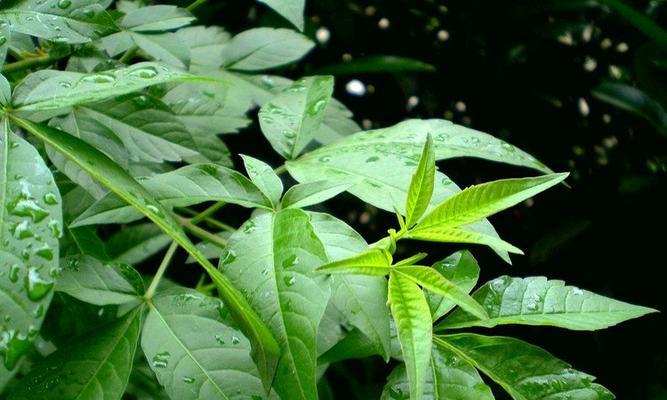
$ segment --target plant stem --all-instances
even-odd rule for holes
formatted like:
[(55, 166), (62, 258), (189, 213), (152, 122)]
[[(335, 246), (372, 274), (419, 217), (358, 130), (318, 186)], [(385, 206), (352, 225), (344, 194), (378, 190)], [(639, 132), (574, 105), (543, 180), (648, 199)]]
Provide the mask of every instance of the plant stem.
[(138, 46), (133, 46), (124, 53), (119, 60), (120, 63), (126, 64), (134, 57), (138, 50)]
[(221, 221), (216, 220), (212, 217), (198, 218), (200, 214), (195, 211), (188, 208), (183, 208), (182, 211), (188, 214), (193, 217), (190, 221), (191, 223), (196, 224), (200, 222), (204, 222), (214, 227), (227, 231), (232, 232), (236, 231), (236, 228)]
[(154, 294), (159, 284), (159, 283), (176, 251), (178, 248), (178, 242), (173, 241), (166, 253), (151, 283), (144, 296), (145, 299), (150, 300)]
[(286, 168), (285, 164), (284, 164), (274, 169), (274, 172), (278, 175), (280, 175), (286, 172), (287, 171)]
[(39, 56), (28, 58), (18, 61), (12, 63), (6, 64), (2, 67), (2, 73), (11, 73), (35, 67), (46, 66), (51, 64), (69, 55), (69, 54), (62, 55), (58, 56), (52, 56), (48, 54)]
[(189, 231), (196, 236), (204, 240), (211, 242), (219, 247), (223, 248), (227, 246), (227, 241), (223, 238), (209, 232), (195, 225), (188, 219), (181, 217), (176, 216), (183, 227)]
[(197, 224), (202, 221), (205, 220), (214, 213), (221, 208), (227, 203), (221, 201), (215, 203), (197, 215), (192, 218), (191, 221), (193, 224)]
[(197, 9), (207, 1), (208, 0), (196, 0), (188, 6), (187, 7), (186, 9), (191, 12), (195, 11)]

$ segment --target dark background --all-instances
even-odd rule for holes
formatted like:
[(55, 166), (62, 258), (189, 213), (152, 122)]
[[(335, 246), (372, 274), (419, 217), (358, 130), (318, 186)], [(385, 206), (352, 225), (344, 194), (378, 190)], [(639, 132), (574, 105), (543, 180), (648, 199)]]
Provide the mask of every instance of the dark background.
[[(331, 39), (319, 45), (302, 63), (276, 72), (294, 78), (342, 61), (370, 55), (392, 55), (415, 58), (436, 66), (436, 72), (370, 73), (337, 77), (336, 96), (354, 111), (356, 121), (366, 126), (385, 127), (407, 118), (445, 118), (499, 136), (533, 154), (556, 171), (571, 171), (570, 188), (561, 186), (491, 219), (503, 238), (525, 250), (526, 256), (514, 258), (514, 266), (508, 266), (486, 249), (474, 248), (482, 269), (482, 281), (505, 273), (517, 276), (543, 275), (625, 301), (667, 311), (664, 251), (667, 221), (666, 204), (667, 138), (644, 119), (596, 99), (590, 91), (603, 81), (637, 84), (633, 71), (637, 51), (650, 41), (619, 16), (590, 1), (480, 1), (476, 0), (422, 1), (366, 1), (320, 0), (308, 2), (306, 34), (314, 39), (317, 28), (327, 27)], [(667, 399), (667, 326), (664, 314), (655, 314), (598, 332), (566, 332), (551, 328), (526, 327), (494, 329), (495, 334), (513, 334), (545, 348), (578, 368), (595, 376), (621, 399)], [(376, 359), (337, 365), (328, 373), (337, 398), (376, 398), (389, 369)], [(251, 2), (211, 1), (197, 13), (206, 22), (227, 27), (233, 33), (252, 27), (285, 25), (272, 11)], [(349, 196), (327, 204), (329, 210), (350, 223), (372, 241), (395, 223), (392, 215), (369, 208)], [(535, 172), (471, 159), (459, 159), (439, 163), (440, 169), (462, 186), (498, 178), (529, 175)], [(268, 145), (245, 139), (259, 133), (255, 126), (235, 137), (226, 139), (233, 153), (246, 152), (280, 164)], [(667, 1), (633, 2), (634, 8), (647, 14), (665, 28)], [(355, 97), (345, 91), (345, 83), (358, 78), (371, 90), (363, 96)], [(427, 246), (434, 260), (446, 255), (458, 246)], [(409, 96), (417, 96), (419, 103), (414, 109), (407, 106)], [(387, 18), (389, 27), (380, 28), (380, 19)]]

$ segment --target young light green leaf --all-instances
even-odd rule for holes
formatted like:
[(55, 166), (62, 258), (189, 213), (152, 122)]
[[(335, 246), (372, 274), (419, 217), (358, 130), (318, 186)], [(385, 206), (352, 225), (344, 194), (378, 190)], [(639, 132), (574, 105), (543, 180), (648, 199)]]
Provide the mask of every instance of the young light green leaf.
[(562, 280), (548, 280), (544, 277), (515, 278), (503, 276), (484, 284), (472, 295), (487, 311), (490, 319), (480, 320), (460, 310), (456, 310), (437, 327), (441, 330), (476, 326), (489, 327), (506, 324), (541, 325), (553, 326), (574, 330), (595, 330), (609, 327), (630, 319), (636, 318), (657, 311), (652, 309), (622, 302), (571, 286), (566, 286)]
[(398, 336), (407, 373), (409, 385), (410, 399), (421, 399), (423, 393), (431, 355), (432, 335), (432, 322), (429, 307), (420, 288), (404, 274), (392, 272), (389, 279), (388, 299), (393, 317), (396, 323)]
[[(477, 283), (479, 277), (480, 269), (478, 263), (468, 250), (459, 251), (440, 261), (433, 264), (432, 268), (437, 271), (447, 279), (453, 283), (466, 293), (470, 293)], [(424, 293), (430, 306), (434, 321), (437, 320), (454, 308), (455, 303), (442, 296), (432, 293)]]
[(258, 365), (263, 384), (270, 385), (279, 351), (277, 344), (267, 328), (258, 317), (242, 295), (238, 291), (205, 257), (188, 238), (170, 213), (139, 184), (120, 167), (102, 153), (74, 136), (50, 127), (14, 117), (14, 121), (27, 131), (49, 144), (72, 160), (123, 199), (141, 211), (192, 255), (204, 268), (214, 281), (221, 297), (234, 316), (253, 345), (253, 357)]
[(553, 174), (536, 177), (499, 180), (469, 187), (448, 199), (423, 218), (418, 225), (411, 232), (417, 234), (423, 231), (427, 232), (436, 229), (454, 228), (472, 223), (510, 207), (547, 189), (563, 181), (569, 174)]
[(286, 192), (281, 202), (282, 208), (302, 208), (321, 203), (332, 198), (345, 191), (352, 185), (350, 184), (333, 183), (326, 181), (314, 182), (294, 185)]
[(122, 264), (104, 264), (90, 256), (69, 256), (61, 260), (61, 265), (63, 269), (56, 286), (56, 290), (88, 303), (97, 305), (122, 304), (140, 301), (144, 291), (144, 285), (141, 275), (134, 269), (128, 265)]
[[(433, 346), (431, 356), (431, 362), (426, 374), (426, 379), (423, 396), (427, 399), (440, 400), (495, 400), (489, 386), (485, 384), (476, 369), (464, 359), (460, 358), (450, 350), (439, 346)], [(399, 365), (390, 374), (382, 393), (381, 400), (391, 400), (407, 398), (409, 387), (405, 365)]]
[(283, 184), (280, 178), (269, 165), (260, 160), (245, 155), (241, 155), (248, 175), (251, 180), (262, 193), (269, 199), (272, 208), (275, 208), (280, 202), (283, 190)]
[(230, 321), (222, 318), (220, 314), (226, 311), (221, 300), (205, 296), (194, 290), (182, 288), (174, 288), (155, 296), (150, 303), (150, 309), (143, 328), (141, 345), (151, 368), (172, 399), (192, 400), (207, 399), (227, 399), (244, 397), (249, 398), (264, 398), (264, 392), (257, 369), (250, 356), (250, 344), (240, 331), (230, 326)]
[(144, 6), (127, 13), (120, 21), (119, 25), (123, 28), (137, 32), (161, 32), (176, 29), (187, 25), (196, 19), (187, 9), (168, 5), (155, 5), (153, 6)]
[(246, 71), (255, 71), (273, 68), (297, 61), (304, 56), (314, 47), (314, 43), (304, 36), (289, 29), (255, 28), (240, 33), (232, 38), (222, 51), (223, 63), (224, 67), (228, 69)]
[[(347, 275), (342, 274), (332, 276), (331, 284), (332, 292), (331, 305), (338, 309), (349, 322), (353, 326), (357, 328), (361, 335), (365, 336), (369, 345), (376, 354), (380, 354), (385, 360), (389, 359), (390, 352), (389, 309), (386, 303), (387, 295), (387, 279), (383, 276)], [(368, 249), (366, 242), (356, 231), (342, 221), (327, 214), (309, 212), (313, 229), (315, 233), (324, 246), (328, 261), (335, 261), (356, 255)]]
[(0, 19), (7, 22), (12, 31), (34, 36), (57, 42), (61, 42), (74, 44), (85, 43), (118, 30), (112, 18), (96, 0), (73, 0), (61, 1), (17, 0), (9, 3), (5, 1), (0, 7)]
[(301, 31), (304, 31), (304, 16), (305, 0), (257, 0), (264, 3), (276, 11)]
[(454, 284), (434, 269), (422, 266), (401, 266), (392, 268), (393, 272), (404, 276), (418, 284), (427, 290), (440, 295), (450, 300), (455, 303), (463, 309), (481, 319), (487, 319), (488, 317), (485, 309), (474, 299), (463, 290)]
[(593, 382), (594, 377), (574, 369), (567, 363), (556, 358), (545, 350), (517, 339), (506, 337), (493, 337), (471, 334), (437, 336), (434, 340), (436, 345), (450, 350), (473, 365), (505, 389), (515, 400), (525, 400), (551, 398), (564, 398), (576, 394), (576, 398), (587, 399), (610, 400), (615, 397), (605, 388)]
[(110, 236), (106, 241), (106, 248), (109, 255), (110, 259), (118, 263), (133, 264), (138, 264), (153, 256), (168, 246), (172, 240), (169, 235), (165, 234), (160, 228), (151, 223), (146, 223), (129, 226)]
[(76, 340), (72, 340), (69, 345), (61, 348), (39, 363), (19, 384), (9, 396), (9, 400), (38, 399), (50, 400), (71, 399), (89, 400), (106, 399), (121, 399), (128, 382), (140, 333), (142, 312), (142, 306), (134, 309), (122, 318)]
[[(197, 164), (184, 167), (168, 173), (157, 175), (138, 181), (163, 205), (169, 207), (184, 207), (209, 201), (222, 201), (247, 207), (271, 209), (271, 205), (268, 200), (251, 181), (241, 174), (233, 170), (214, 164)], [(94, 224), (127, 223), (142, 218), (142, 213), (137, 210), (113, 193), (107, 195), (95, 203), (76, 219), (70, 226), (80, 226)]]
[(328, 263), (317, 268), (318, 272), (329, 274), (355, 274), (377, 276), (384, 276), (388, 274), (392, 263), (392, 256), (388, 251), (378, 248), (372, 248), (362, 253), (354, 256)]
[(451, 243), (465, 243), (486, 245), (495, 249), (517, 254), (524, 254), (521, 250), (514, 246), (494, 236), (486, 235), (482, 233), (465, 230), (464, 229), (432, 227), (427, 229), (416, 229), (403, 236), (407, 239), (413, 239), (427, 241)]
[(195, 79), (190, 75), (162, 64), (150, 62), (143, 62), (128, 67), (102, 72), (90, 73), (50, 70), (43, 70), (30, 74), (15, 88), (13, 96), (13, 106), (22, 111), (34, 111), (60, 109), (80, 104), (90, 103), (116, 97), (136, 91), (146, 87), (162, 83)]
[(287, 159), (295, 159), (312, 140), (317, 132), (324, 117), (327, 107), (332, 95), (334, 82), (332, 76), (314, 76), (300, 79), (295, 82), (286, 90), (262, 106), (259, 113), (259, 119), (262, 132), (277, 152)]
[(428, 207), (433, 194), (435, 173), (435, 154), (433, 148), (433, 143), (431, 135), (427, 134), (422, 154), (416, 171), (413, 176), (408, 190), (405, 209), (406, 217), (406, 226), (409, 228), (416, 224)]
[(328, 280), (324, 275), (315, 273), (314, 268), (326, 262), (327, 257), (323, 245), (313, 231), (310, 215), (300, 209), (286, 209), (273, 213), (266, 213), (249, 220), (230, 237), (228, 245), (220, 261), (220, 269), (233, 285), (246, 294), (248, 301), (259, 313), (280, 345), (281, 355), (276, 372), (274, 387), (281, 398), (298, 399), (311, 399), (317, 397), (317, 350), (316, 341), (319, 325), (327, 306), (330, 295)]
[(0, 270), (3, 276), (0, 280), (0, 293), (2, 314), (5, 319), (0, 329), (0, 360), (8, 370), (12, 371), (25, 352), (29, 350), (41, 324), (52, 297), (52, 289), (55, 283), (54, 278), (58, 271), (59, 243), (63, 225), (60, 194), (50, 171), (36, 149), (25, 140), (11, 132), (8, 120), (4, 119), (0, 123)]

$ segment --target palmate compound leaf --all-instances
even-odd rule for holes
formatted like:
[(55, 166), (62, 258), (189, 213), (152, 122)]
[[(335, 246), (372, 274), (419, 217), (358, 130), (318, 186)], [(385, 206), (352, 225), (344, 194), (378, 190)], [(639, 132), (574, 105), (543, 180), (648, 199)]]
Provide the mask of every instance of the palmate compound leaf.
[[(139, 180), (142, 186), (157, 200), (163, 205), (169, 207), (183, 207), (210, 201), (221, 201), (253, 208), (272, 209), (269, 201), (250, 180), (238, 172), (215, 164), (196, 164), (178, 169), (174, 171)], [(73, 222), (71, 226), (80, 226), (94, 224), (127, 223), (141, 218), (143, 214), (114, 194), (108, 194), (90, 207)]]
[[(490, 387), (484, 383), (477, 370), (469, 363), (448, 349), (437, 345), (432, 347), (430, 364), (427, 371), (423, 395), (423, 399), (440, 400), (494, 400)], [(404, 400), (409, 398), (409, 384), (405, 366), (401, 364), (395, 368), (389, 376), (382, 393), (381, 400)]]
[(40, 111), (66, 108), (71, 106), (105, 100), (133, 92), (149, 86), (169, 82), (195, 80), (199, 79), (189, 74), (159, 63), (149, 62), (143, 62), (127, 67), (102, 72), (90, 73), (50, 70), (40, 70), (29, 75), (15, 87), (12, 100), (13, 106), (19, 111)]
[(409, 384), (410, 399), (421, 399), (423, 393), (431, 354), (432, 340), (432, 321), (429, 307), (420, 288), (403, 274), (391, 272), (389, 279), (388, 299), (393, 317), (396, 324), (397, 332)]
[[(316, 150), (286, 164), (288, 171), (300, 183), (324, 180), (345, 183), (356, 183), (348, 191), (362, 200), (384, 210), (392, 212), (396, 209), (404, 215), (408, 188), (423, 149), (427, 133), (432, 135), (436, 160), (466, 156), (474, 157), (537, 169), (543, 172), (551, 172), (548, 168), (531, 156), (519, 149), (490, 135), (441, 120), (408, 120), (389, 128), (360, 132)], [(434, 191), (427, 211), (431, 210), (446, 199), (459, 192), (459, 188), (442, 173), (436, 171)], [(498, 239), (497, 234), (488, 221), (484, 220), (465, 228)], [(504, 242), (495, 241), (490, 243), (504, 259), (509, 260), (505, 249), (496, 247)]]
[(456, 310), (446, 318), (437, 326), (436, 331), (477, 326), (486, 327), (507, 324), (540, 325), (553, 326), (573, 330), (594, 330), (607, 328), (627, 320), (639, 317), (657, 311), (650, 308), (638, 306), (619, 301), (571, 286), (566, 286), (564, 282), (559, 280), (548, 280), (544, 277), (515, 278), (504, 275), (483, 285), (472, 295), (486, 310), (489, 316), (488, 320), (480, 320), (461, 310)]
[(247, 297), (248, 301), (267, 325), (279, 344), (281, 352), (273, 386), (281, 398), (300, 399), (310, 399), (317, 397), (317, 364), (316, 341), (319, 325), (328, 303), (331, 291), (325, 275), (313, 271), (327, 260), (325, 248), (313, 229), (310, 216), (300, 209), (286, 209), (273, 213), (262, 214), (248, 221), (230, 237), (228, 246), (220, 261), (220, 271)]
[(245, 71), (256, 71), (270, 69), (297, 61), (308, 53), (314, 47), (314, 43), (304, 36), (289, 29), (255, 28), (240, 33), (233, 37), (222, 50), (223, 64), (226, 69)]
[(120, 319), (72, 341), (37, 364), (12, 392), (8, 399), (15, 400), (33, 399), (54, 400), (71, 399), (86, 400), (109, 399), (121, 399), (128, 382), (141, 329), (142, 305), (132, 310)]
[(44, 125), (13, 117), (14, 122), (65, 155), (111, 190), (138, 209), (192, 255), (207, 272), (215, 284), (222, 299), (241, 327), (246, 336), (250, 339), (253, 349), (253, 357), (258, 367), (265, 388), (270, 386), (279, 353), (278, 345), (269, 331), (245, 299), (237, 290), (206, 258), (189, 239), (170, 213), (118, 165), (102, 153), (74, 136)]
[(265, 4), (273, 9), (285, 18), (301, 31), (304, 29), (304, 16), (305, 0), (257, 0), (260, 2)]
[(120, 304), (139, 302), (144, 291), (144, 285), (141, 275), (129, 265), (119, 264), (105, 264), (90, 256), (69, 256), (61, 260), (61, 265), (63, 269), (56, 286), (56, 290), (67, 294), (84, 302), (97, 305)]
[(10, 26), (11, 31), (34, 36), (57, 42), (61, 42), (75, 44), (88, 42), (118, 30), (112, 18), (96, 0), (17, 0), (0, 4), (0, 21)]
[(571, 368), (569, 364), (556, 358), (545, 350), (517, 339), (506, 337), (494, 337), (472, 334), (441, 335), (434, 338), (434, 345), (448, 349), (474, 366), (501, 386), (516, 400), (551, 399), (594, 400), (610, 400), (615, 397), (605, 388), (593, 382), (594, 377)]
[[(150, 309), (143, 328), (141, 345), (151, 368), (171, 398), (182, 400), (217, 399), (264, 399), (264, 390), (256, 367), (250, 355), (250, 344), (238, 328), (234, 328), (229, 317), (223, 318), (221, 314), (228, 314), (220, 300), (206, 296), (192, 289), (174, 288), (156, 295), (149, 304)], [(271, 398), (277, 398), (274, 391)]]
[(13, 370), (24, 353), (32, 347), (32, 341), (38, 332), (52, 297), (52, 291), (58, 271), (59, 243), (63, 225), (61, 206), (61, 197), (53, 177), (36, 149), (25, 140), (11, 132), (8, 121), (3, 119), (0, 124), (0, 305), (0, 360), (8, 370)]
[(330, 76), (313, 76), (297, 80), (291, 86), (262, 106), (259, 113), (259, 119), (262, 132), (277, 152), (287, 159), (295, 159), (313, 139), (321, 124), (333, 92), (334, 79)]

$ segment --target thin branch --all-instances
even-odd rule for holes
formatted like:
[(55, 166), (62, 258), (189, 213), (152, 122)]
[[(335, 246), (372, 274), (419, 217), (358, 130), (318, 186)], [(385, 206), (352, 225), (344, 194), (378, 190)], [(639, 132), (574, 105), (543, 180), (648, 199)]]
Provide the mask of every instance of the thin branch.
[(174, 241), (168, 249), (151, 283), (144, 296), (145, 299), (151, 299), (155, 292), (163, 276), (175, 253), (178, 248), (178, 243)]

